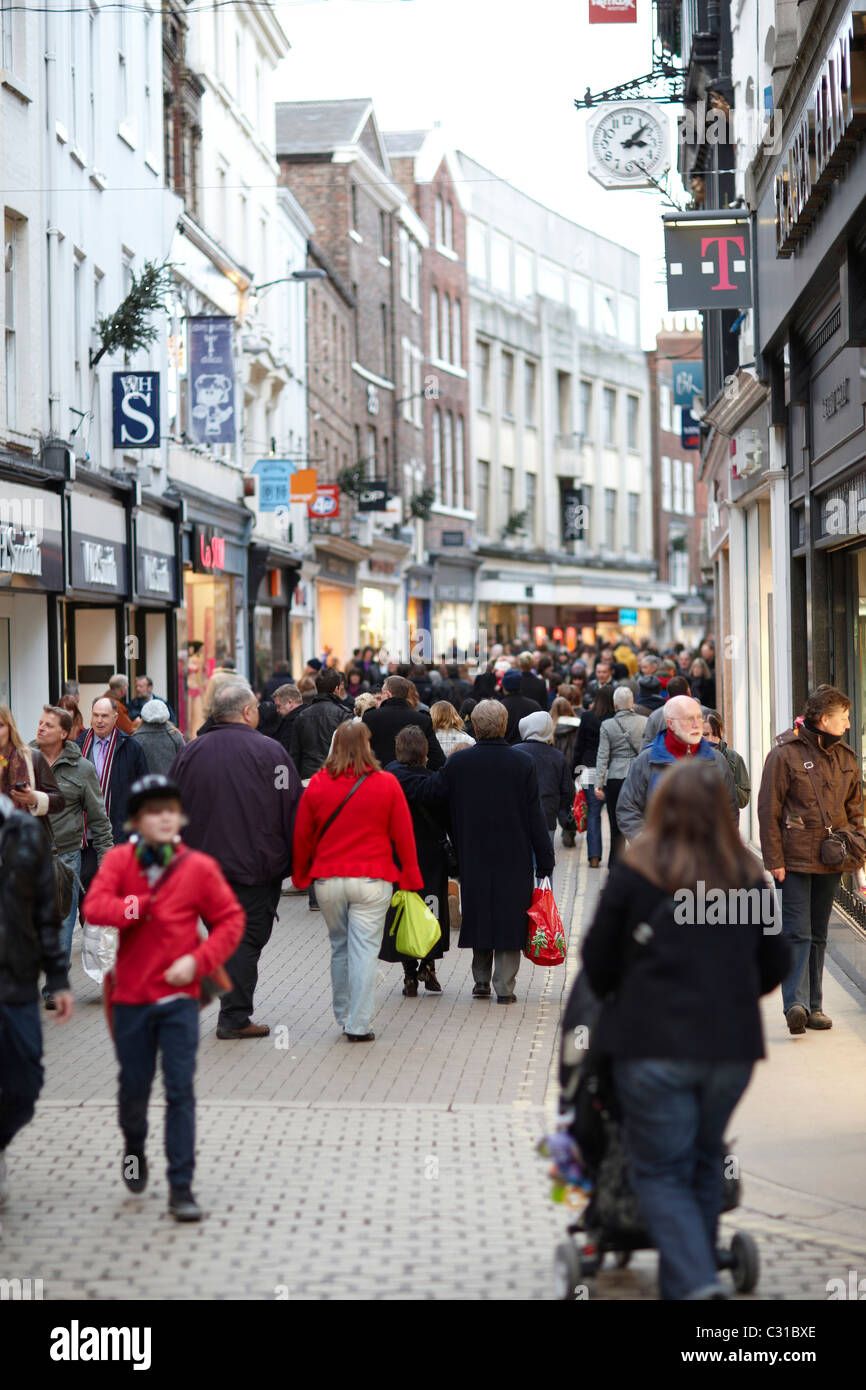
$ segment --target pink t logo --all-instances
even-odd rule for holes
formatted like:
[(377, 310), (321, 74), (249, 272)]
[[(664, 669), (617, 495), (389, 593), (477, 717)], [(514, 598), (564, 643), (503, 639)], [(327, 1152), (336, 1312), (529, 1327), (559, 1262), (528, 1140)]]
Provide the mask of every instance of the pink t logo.
[(708, 248), (715, 244), (719, 246), (719, 282), (710, 287), (713, 291), (736, 290), (738, 286), (731, 283), (728, 277), (729, 265), (729, 259), (728, 244), (733, 244), (744, 258), (744, 238), (733, 236), (715, 236), (701, 239), (701, 257), (705, 256)]

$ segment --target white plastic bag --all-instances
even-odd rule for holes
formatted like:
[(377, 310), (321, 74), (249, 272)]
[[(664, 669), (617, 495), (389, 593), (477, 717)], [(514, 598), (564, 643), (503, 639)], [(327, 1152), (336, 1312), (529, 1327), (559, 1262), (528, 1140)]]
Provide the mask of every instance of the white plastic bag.
[(96, 926), (85, 922), (82, 931), (82, 966), (86, 974), (100, 986), (105, 974), (113, 968), (116, 961), (118, 932), (115, 928)]

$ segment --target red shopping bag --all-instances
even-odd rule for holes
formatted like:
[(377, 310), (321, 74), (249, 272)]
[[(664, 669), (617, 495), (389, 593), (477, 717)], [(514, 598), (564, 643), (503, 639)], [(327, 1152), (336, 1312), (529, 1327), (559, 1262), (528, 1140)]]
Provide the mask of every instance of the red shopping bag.
[(587, 808), (586, 793), (582, 788), (578, 788), (575, 794), (573, 806), (573, 813), (576, 825), (576, 830), (579, 835), (586, 831), (587, 823)]
[(524, 955), (536, 965), (553, 966), (564, 963), (566, 956), (566, 940), (562, 922), (552, 892), (549, 878), (545, 878), (536, 886), (528, 913), (529, 919), (527, 938)]

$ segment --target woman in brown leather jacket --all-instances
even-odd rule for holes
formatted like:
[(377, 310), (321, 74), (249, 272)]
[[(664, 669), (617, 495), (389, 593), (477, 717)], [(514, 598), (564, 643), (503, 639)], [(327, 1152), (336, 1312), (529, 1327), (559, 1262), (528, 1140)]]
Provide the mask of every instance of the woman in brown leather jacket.
[[(763, 862), (775, 879), (781, 907), (782, 931), (792, 950), (792, 970), (782, 987), (785, 1016), (791, 1035), (802, 1035), (806, 1029), (827, 1030), (833, 1025), (822, 1009), (822, 976), (830, 913), (842, 874), (852, 872), (866, 861), (862, 787), (857, 756), (843, 738), (850, 726), (850, 699), (839, 689), (824, 684), (807, 699), (802, 722), (779, 736), (765, 763), (757, 802)], [(841, 845), (837, 840), (837, 863), (832, 862), (831, 833), (841, 832)]]

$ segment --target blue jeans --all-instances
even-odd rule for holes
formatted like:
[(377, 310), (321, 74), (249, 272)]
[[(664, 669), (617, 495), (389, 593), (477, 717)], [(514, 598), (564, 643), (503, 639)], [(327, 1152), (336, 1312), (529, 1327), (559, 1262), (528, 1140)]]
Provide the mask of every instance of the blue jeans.
[(380, 879), (356, 877), (337, 877), (316, 880), (317, 899), (330, 934), (333, 1006), (335, 1018), (348, 1034), (361, 1036), (370, 1032), (374, 1005), (379, 951), (381, 947), (386, 914), (394, 891), (393, 884)]
[(595, 786), (590, 786), (584, 789), (587, 803), (587, 817), (586, 840), (588, 858), (601, 858), (602, 849), (601, 815), (603, 803), (595, 795)]
[(776, 885), (781, 907), (783, 937), (791, 947), (792, 969), (782, 984), (783, 1008), (785, 1012), (795, 1005), (801, 1005), (808, 1013), (822, 1011), (822, 976), (831, 910), (841, 879), (840, 874), (812, 874), (787, 871), (784, 881)]
[[(58, 856), (62, 862), (72, 869), (75, 876), (72, 888), (72, 897), (70, 911), (62, 923), (60, 931), (61, 944), (65, 953), (67, 973), (70, 967), (72, 943), (75, 923), (78, 911), (80, 893), (79, 884), (82, 854), (80, 849), (75, 851), (63, 852)], [(47, 998), (51, 992), (43, 986), (42, 992), (43, 998)]]
[(0, 1152), (6, 1149), (14, 1135), (32, 1119), (44, 1077), (42, 1062), (42, 1035), (40, 1014), (38, 1002), (20, 1005), (0, 1005)]
[(166, 1105), (165, 1148), (168, 1161), (168, 1182), (173, 1187), (190, 1187), (193, 1178), (195, 1159), (195, 1111), (194, 1080), (199, 1034), (199, 1002), (191, 998), (176, 998), (164, 1004), (115, 1004), (114, 1009), (114, 1043), (120, 1067), (118, 1117), (128, 1150), (143, 1151), (148, 1130), (147, 1110), (156, 1069), (157, 1051), (161, 1052)]
[(614, 1061), (614, 1081), (622, 1112), (631, 1179), (652, 1240), (659, 1253), (659, 1284), (662, 1299), (683, 1300), (717, 1283), (716, 1238), (722, 1199), (723, 1145), (725, 1127), (751, 1076), (751, 1062), (694, 1062), (678, 1060), (630, 1059)]

